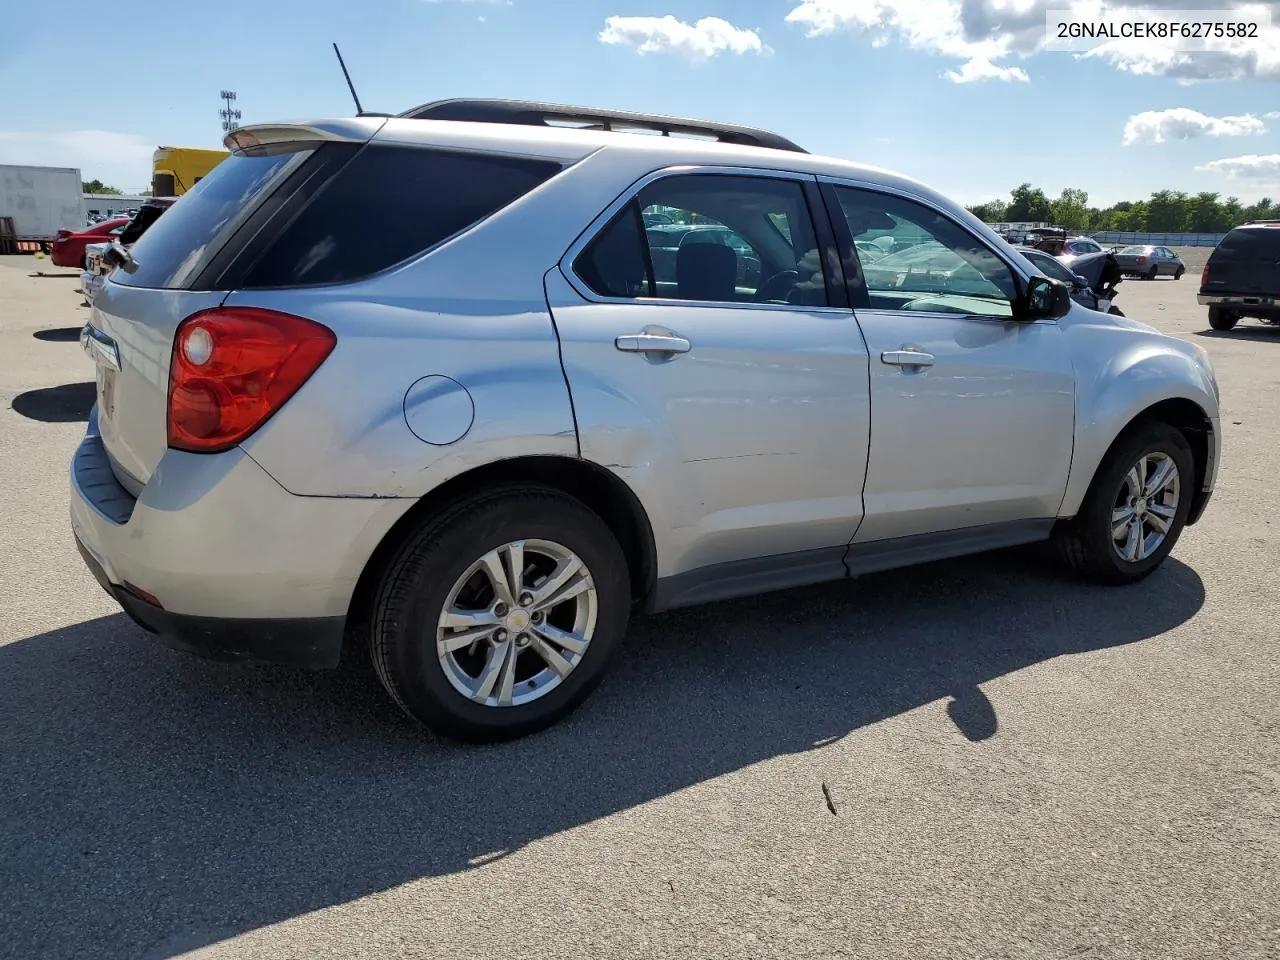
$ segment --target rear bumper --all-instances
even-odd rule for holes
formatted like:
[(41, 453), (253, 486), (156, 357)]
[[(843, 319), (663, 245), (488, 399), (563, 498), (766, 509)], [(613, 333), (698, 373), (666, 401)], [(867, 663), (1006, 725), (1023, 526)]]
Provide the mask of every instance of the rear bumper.
[(319, 667), (335, 665), (340, 652), (344, 622), (357, 580), (377, 545), (413, 500), (299, 497), (287, 493), (241, 449), (205, 456), (168, 451), (137, 500), (116, 481), (97, 429), (96, 409), (71, 466), (71, 523), (79, 548), (94, 576), (136, 622), (177, 647), (214, 657), (261, 660)]
[(1205, 306), (1218, 306), (1230, 310), (1259, 315), (1269, 315), (1280, 314), (1280, 295), (1272, 296), (1217, 294), (1198, 293), (1196, 302)]
[(77, 537), (77, 547), (86, 565), (107, 593), (114, 598), (133, 622), (155, 636), (168, 647), (214, 660), (264, 662), (318, 670), (335, 668), (340, 660), (344, 642), (345, 622), (344, 617), (281, 619), (224, 619), (177, 614), (161, 609), (111, 582), (102, 566)]

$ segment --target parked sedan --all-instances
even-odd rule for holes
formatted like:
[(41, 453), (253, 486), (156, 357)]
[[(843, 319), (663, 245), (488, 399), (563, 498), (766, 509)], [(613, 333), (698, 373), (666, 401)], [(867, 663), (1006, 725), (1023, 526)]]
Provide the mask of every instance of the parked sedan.
[(1115, 254), (1124, 274), (1152, 280), (1161, 275), (1170, 275), (1179, 280), (1185, 272), (1185, 263), (1171, 250), (1166, 246), (1146, 245), (1134, 245), (1123, 248)]
[(59, 230), (51, 246), (51, 259), (54, 265), (62, 267), (85, 267), (86, 245), (97, 243), (109, 243), (121, 233), (130, 221), (130, 217), (115, 217), (98, 223), (81, 230), (75, 231), (64, 229)]

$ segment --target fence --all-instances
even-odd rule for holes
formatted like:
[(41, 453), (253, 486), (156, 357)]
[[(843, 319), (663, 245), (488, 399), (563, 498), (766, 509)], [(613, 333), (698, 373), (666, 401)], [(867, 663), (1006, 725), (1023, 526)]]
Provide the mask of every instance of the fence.
[(1099, 243), (1106, 246), (1119, 245), (1152, 245), (1198, 247), (1216, 247), (1226, 233), (1168, 233), (1104, 231), (1088, 234)]

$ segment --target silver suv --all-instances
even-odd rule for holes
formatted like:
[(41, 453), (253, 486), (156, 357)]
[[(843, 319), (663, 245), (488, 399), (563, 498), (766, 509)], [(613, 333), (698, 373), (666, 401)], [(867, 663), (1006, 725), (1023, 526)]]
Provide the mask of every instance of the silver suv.
[[(526, 734), (568, 714), (600, 680), (633, 615), (1052, 538), (1076, 572), (1101, 583), (1128, 584), (1153, 572), (1210, 499), (1220, 451), (1218, 389), (1204, 351), (1133, 321), (1084, 309), (964, 209), (908, 178), (808, 153), (774, 133), (720, 124), (506, 101), (444, 101), (400, 115), (246, 127), (229, 134), (230, 155), (127, 252), (97, 297), (82, 342), (97, 364), (98, 402), (71, 469), (73, 529), (87, 565), (133, 619), (168, 642), (209, 655), (332, 668), (348, 643), (365, 643), (387, 691), (412, 718), (456, 739), (493, 740)], [(722, 226), (735, 243), (683, 243), (655, 258), (653, 223)], [(895, 250), (872, 264), (862, 249)]]

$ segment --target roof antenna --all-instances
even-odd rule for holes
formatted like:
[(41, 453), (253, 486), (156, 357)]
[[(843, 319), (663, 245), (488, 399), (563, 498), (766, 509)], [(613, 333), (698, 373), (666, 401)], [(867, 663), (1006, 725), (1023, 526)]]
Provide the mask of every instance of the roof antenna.
[(335, 41), (333, 48), (338, 59), (343, 73), (356, 106), (358, 116), (363, 116), (364, 112), (355, 89), (340, 52), (338, 46)]

